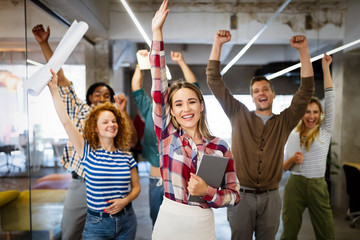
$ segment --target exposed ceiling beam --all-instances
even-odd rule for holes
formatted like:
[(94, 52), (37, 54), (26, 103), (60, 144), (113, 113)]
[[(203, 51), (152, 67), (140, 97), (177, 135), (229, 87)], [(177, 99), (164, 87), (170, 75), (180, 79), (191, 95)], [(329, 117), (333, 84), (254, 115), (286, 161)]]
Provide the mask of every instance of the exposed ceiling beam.
[[(72, 23), (70, 22), (65, 18), (55, 11), (56, 10), (51, 9), (40, 1), (38, 0), (31, 0), (33, 3), (42, 9), (50, 15), (56, 19), (60, 22), (64, 24), (65, 26), (70, 27)], [(90, 38), (85, 35), (84, 36), (83, 38), (87, 40), (90, 44), (95, 45), (95, 42), (90, 39)]]

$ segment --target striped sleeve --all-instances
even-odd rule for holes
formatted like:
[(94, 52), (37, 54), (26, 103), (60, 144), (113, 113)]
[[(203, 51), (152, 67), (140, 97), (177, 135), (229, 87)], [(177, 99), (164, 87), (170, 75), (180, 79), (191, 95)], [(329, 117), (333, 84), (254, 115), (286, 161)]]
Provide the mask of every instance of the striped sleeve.
[(87, 158), (88, 154), (89, 156), (90, 146), (87, 140), (85, 140), (84, 143), (84, 147), (83, 156), (81, 160), (82, 161), (83, 161)]
[(137, 166), (137, 163), (133, 157), (131, 153), (129, 153), (125, 154), (129, 157), (129, 164), (130, 170)]
[(333, 88), (329, 88), (325, 89), (325, 95), (324, 100), (325, 98), (324, 109), (324, 118), (322, 124), (323, 127), (327, 132), (332, 133), (334, 128), (335, 114), (335, 106), (334, 93)]

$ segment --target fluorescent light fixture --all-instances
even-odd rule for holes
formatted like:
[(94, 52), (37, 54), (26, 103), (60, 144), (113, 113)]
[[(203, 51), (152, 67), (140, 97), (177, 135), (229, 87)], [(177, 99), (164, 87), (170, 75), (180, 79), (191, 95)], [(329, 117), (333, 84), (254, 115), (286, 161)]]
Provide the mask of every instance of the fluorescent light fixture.
[[(150, 38), (149, 38), (139, 22), (132, 11), (129, 6), (125, 0), (121, 0), (121, 2), (125, 8), (131, 18), (138, 29), (140, 33), (143, 37), (149, 47), (150, 49), (151, 47), (151, 42)], [(167, 65), (166, 66), (166, 74), (168, 79), (171, 80), (172, 77), (169, 69)]]
[(221, 75), (223, 75), (240, 59), (251, 46), (265, 30), (271, 23), (281, 12), (290, 2), (292, 0), (286, 0), (282, 5), (268, 21), (260, 30), (245, 46), (222, 70), (221, 73)]
[(36, 66), (43, 66), (44, 64), (39, 63), (35, 61), (28, 59), (27, 58), (27, 62)]
[[(284, 74), (294, 70), (300, 67), (301, 67), (301, 63), (298, 63), (294, 65), (284, 69), (280, 71), (267, 76), (267, 79), (270, 80), (280, 76)], [(360, 43), (360, 39), (354, 41), (339, 47), (327, 52), (326, 54), (329, 55), (331, 55), (335, 53), (343, 50), (359, 43)], [(319, 59), (323, 58), (324, 54), (320, 54), (310, 59), (312, 63), (313, 62), (319, 60)]]
[(140, 32), (144, 39), (148, 45), (150, 48), (151, 46), (151, 42), (150, 38), (149, 38), (139, 22), (132, 11), (129, 6), (125, 0), (121, 0), (122, 3), (129, 15)]

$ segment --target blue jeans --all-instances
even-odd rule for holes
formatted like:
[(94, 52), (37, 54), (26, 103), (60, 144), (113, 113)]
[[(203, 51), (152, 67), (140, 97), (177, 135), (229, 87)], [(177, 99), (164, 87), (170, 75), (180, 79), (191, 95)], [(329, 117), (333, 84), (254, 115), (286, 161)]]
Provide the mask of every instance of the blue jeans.
[(135, 239), (137, 225), (136, 216), (134, 211), (132, 207), (124, 213), (119, 216), (113, 217), (100, 217), (92, 215), (89, 212), (87, 215), (83, 235), (83, 239), (100, 240), (110, 239), (123, 240), (131, 240)]
[(155, 221), (156, 221), (160, 206), (162, 203), (163, 198), (164, 194), (164, 190), (161, 178), (150, 177), (149, 182), (149, 198), (150, 212), (150, 216), (152, 220), (153, 225), (154, 227)]

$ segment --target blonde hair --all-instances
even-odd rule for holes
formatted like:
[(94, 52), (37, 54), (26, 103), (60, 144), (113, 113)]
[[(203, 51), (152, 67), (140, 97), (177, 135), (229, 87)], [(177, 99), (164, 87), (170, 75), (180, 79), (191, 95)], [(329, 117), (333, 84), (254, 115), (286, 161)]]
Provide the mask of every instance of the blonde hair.
[(97, 129), (97, 122), (99, 117), (101, 113), (105, 111), (109, 111), (113, 113), (116, 119), (118, 126), (118, 130), (117, 134), (114, 139), (114, 145), (116, 149), (121, 149), (122, 151), (126, 151), (129, 149), (129, 145), (128, 145), (130, 137), (130, 133), (128, 129), (126, 120), (122, 115), (120, 111), (111, 103), (105, 103), (100, 105), (93, 108), (88, 115), (86, 119), (84, 128), (83, 132), (83, 136), (89, 143), (89, 144), (94, 151), (99, 147), (99, 140), (98, 133), (94, 130)]
[(310, 103), (315, 103), (318, 105), (320, 112), (320, 117), (314, 128), (310, 129), (303, 140), (301, 137), (305, 132), (306, 128), (306, 127), (302, 119), (301, 119), (296, 127), (295, 131), (300, 133), (300, 138), (301, 146), (305, 148), (308, 152), (310, 148), (315, 139), (318, 138), (319, 134), (320, 126), (323, 120), (323, 116), (324, 114), (323, 109), (321, 103), (319, 99), (315, 97), (312, 97), (308, 105), (312, 104)]
[[(197, 129), (201, 135), (202, 136), (203, 136), (207, 139), (211, 140), (215, 138), (210, 132), (208, 126), (206, 118), (206, 109), (204, 99), (202, 94), (199, 88), (193, 84), (185, 81), (176, 81), (169, 87), (168, 96), (168, 100), (165, 107), (166, 109), (166, 113), (171, 116), (170, 111), (172, 108), (172, 100), (175, 93), (179, 90), (183, 88), (187, 88), (195, 92), (200, 103), (203, 103), (204, 107), (203, 111), (201, 112), (199, 121), (197, 127)], [(178, 131), (180, 127), (180, 125), (172, 115), (170, 120), (171, 122)]]

